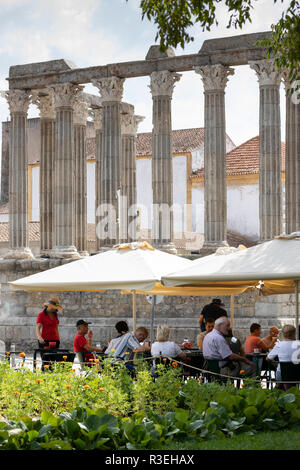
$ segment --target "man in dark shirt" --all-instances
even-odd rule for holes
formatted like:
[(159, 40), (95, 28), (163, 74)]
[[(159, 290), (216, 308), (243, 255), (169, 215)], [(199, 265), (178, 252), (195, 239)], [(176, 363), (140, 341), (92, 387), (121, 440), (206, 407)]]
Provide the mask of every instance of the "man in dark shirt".
[(207, 318), (211, 318), (215, 320), (216, 320), (220, 317), (225, 316), (227, 316), (227, 313), (222, 302), (220, 298), (214, 298), (211, 303), (204, 306), (200, 315), (199, 320), (199, 324), (201, 331), (205, 331), (205, 322)]

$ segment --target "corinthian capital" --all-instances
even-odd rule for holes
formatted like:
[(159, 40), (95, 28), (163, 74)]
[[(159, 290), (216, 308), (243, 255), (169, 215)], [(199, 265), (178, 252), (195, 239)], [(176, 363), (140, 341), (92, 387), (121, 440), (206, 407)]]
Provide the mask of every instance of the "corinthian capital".
[(258, 61), (253, 61), (249, 62), (250, 67), (255, 71), (258, 78), (259, 86), (266, 86), (270, 85), (275, 86), (280, 86), (281, 78), (283, 73), (276, 67), (274, 59), (265, 59)]
[(55, 119), (54, 95), (54, 93), (52, 89), (46, 91), (50, 94), (46, 95), (39, 95), (39, 91), (33, 91), (32, 93), (31, 102), (37, 106), (40, 112), (40, 117), (46, 119)]
[(93, 85), (98, 88), (103, 102), (114, 101), (121, 101), (123, 96), (123, 87), (125, 79), (114, 76), (113, 77), (103, 78), (96, 80), (92, 81)]
[(95, 131), (96, 130), (100, 130), (102, 129), (103, 119), (103, 112), (102, 108), (98, 108), (100, 109), (93, 109), (89, 111), (89, 116), (93, 118)]
[(162, 96), (166, 95), (170, 97), (172, 96), (173, 90), (175, 86), (175, 82), (179, 81), (182, 75), (174, 72), (164, 71), (160, 71), (158, 72), (156, 71), (151, 73), (150, 89), (153, 97), (156, 96)]
[(132, 135), (136, 135), (139, 123), (143, 121), (145, 117), (131, 114), (122, 114), (121, 117), (121, 133), (124, 134)]
[(201, 75), (203, 82), (204, 87), (204, 91), (210, 91), (219, 90), (224, 91), (228, 80), (229, 75), (234, 75), (234, 69), (230, 67), (220, 64), (216, 64), (212, 65), (201, 66), (195, 67), (195, 72)]
[(22, 90), (7, 90), (4, 95), (8, 102), (10, 113), (27, 113), (30, 102), (30, 92)]
[(84, 99), (83, 95), (79, 93), (75, 99), (73, 108), (74, 110), (73, 121), (74, 125), (80, 125), (85, 126), (89, 112), (88, 104)]
[(64, 83), (62, 84), (58, 84), (51, 87), (54, 92), (54, 102), (56, 108), (63, 107), (73, 107), (75, 103), (78, 94), (81, 93), (84, 87), (79, 85), (75, 85), (71, 83)]

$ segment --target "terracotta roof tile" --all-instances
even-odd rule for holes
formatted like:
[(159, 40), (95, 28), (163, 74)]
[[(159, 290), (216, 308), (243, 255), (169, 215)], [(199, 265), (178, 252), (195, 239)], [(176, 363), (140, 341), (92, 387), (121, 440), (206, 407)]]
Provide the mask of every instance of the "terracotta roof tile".
[[(203, 144), (204, 140), (204, 128), (193, 128), (189, 129), (173, 130), (172, 133), (173, 153), (191, 152), (195, 150), (200, 148)], [(148, 133), (141, 133), (137, 134), (137, 138), (136, 149), (137, 156), (146, 155), (152, 155), (152, 133), (150, 132)]]
[[(195, 150), (200, 148), (203, 144), (204, 140), (204, 128), (193, 128), (189, 129), (173, 130), (172, 135), (173, 149), (173, 153), (178, 153), (191, 152)], [(146, 133), (137, 133), (136, 150), (136, 156), (152, 156), (152, 132)], [(89, 161), (95, 159), (95, 137), (90, 137), (86, 139), (86, 157)]]
[[(228, 152), (226, 156), (227, 170), (227, 175), (252, 174), (259, 174), (259, 135), (250, 139), (239, 146)], [(285, 171), (285, 143), (281, 143), (282, 155), (282, 171)], [(204, 176), (204, 169), (194, 170), (193, 175), (200, 176)]]

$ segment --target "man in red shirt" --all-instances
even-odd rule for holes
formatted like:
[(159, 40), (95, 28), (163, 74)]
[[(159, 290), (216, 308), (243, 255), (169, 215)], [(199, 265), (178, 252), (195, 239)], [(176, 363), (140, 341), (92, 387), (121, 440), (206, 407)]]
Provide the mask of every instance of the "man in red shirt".
[[(102, 348), (97, 347), (92, 345), (92, 340), (93, 334), (92, 330), (88, 331), (88, 325), (91, 323), (85, 321), (81, 319), (77, 321), (76, 325), (77, 327), (77, 333), (74, 338), (73, 345), (73, 349), (75, 353), (82, 353), (84, 362), (89, 363), (90, 359), (94, 359), (92, 352), (102, 352)], [(88, 334), (88, 341), (85, 337), (86, 334)]]
[(261, 326), (257, 323), (253, 323), (250, 327), (250, 333), (251, 333), (246, 340), (244, 345), (245, 353), (248, 354), (252, 354), (256, 348), (260, 353), (263, 352), (267, 352), (271, 349), (272, 349), (274, 345), (277, 340), (277, 337), (274, 337), (268, 346), (260, 337), (261, 333)]

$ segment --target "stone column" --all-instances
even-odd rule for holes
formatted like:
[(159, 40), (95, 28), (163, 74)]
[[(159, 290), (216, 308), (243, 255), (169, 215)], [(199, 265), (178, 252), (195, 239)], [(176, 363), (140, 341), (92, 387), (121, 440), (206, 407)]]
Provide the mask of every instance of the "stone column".
[(288, 72), (284, 72), (284, 78), (286, 97), (286, 134), (285, 157), (285, 232), (290, 233), (300, 231), (300, 105), (299, 98), (297, 98), (297, 91), (293, 93), (293, 84), (289, 82)]
[(87, 231), (87, 173), (86, 150), (86, 125), (88, 114), (88, 105), (84, 100), (82, 96), (78, 94), (78, 98), (74, 104), (74, 115), (73, 119), (74, 125), (74, 143), (75, 165), (75, 245), (80, 256), (89, 256), (88, 250)]
[(152, 72), (151, 77), (150, 88), (153, 100), (153, 119), (152, 142), (152, 178), (153, 200), (152, 241), (153, 245), (157, 248), (172, 253), (177, 253), (173, 241), (173, 177), (172, 154), (172, 136), (171, 105), (172, 95), (175, 84), (182, 75), (167, 71), (160, 72)]
[(48, 95), (41, 95), (37, 92), (33, 92), (32, 101), (39, 109), (40, 113), (40, 131), (41, 139), (40, 162), (40, 256), (49, 256), (53, 247), (54, 216), (53, 211), (53, 178), (55, 151), (55, 120), (54, 95), (51, 88)]
[(280, 99), (279, 92), (281, 77), (281, 72), (277, 69), (273, 60), (263, 60), (256, 62), (250, 62), (250, 67), (255, 70), (259, 81), (260, 97), (259, 126), (260, 169), (259, 178), (259, 203), (260, 225), (260, 241), (262, 242), (273, 239), (274, 237), (282, 232), (282, 195), (281, 172), (281, 138), (280, 115)]
[(9, 259), (20, 259), (33, 258), (33, 255), (28, 245), (28, 167), (27, 132), (27, 113), (30, 102), (30, 93), (22, 90), (10, 90), (5, 93), (11, 114), (10, 133), (9, 178), (9, 250), (3, 257)]
[[(95, 142), (96, 152), (95, 157), (96, 161), (95, 176), (95, 201), (96, 199), (95, 206), (96, 211), (95, 218), (95, 223), (99, 222), (98, 221), (97, 210), (101, 203), (101, 162), (102, 140), (102, 132), (103, 116), (103, 112), (101, 108), (92, 110), (92, 115), (94, 120), (95, 136)], [(97, 231), (96, 233), (96, 252), (101, 252), (101, 238), (97, 236)]]
[(112, 248), (113, 245), (119, 242), (119, 199), (121, 187), (120, 164), (121, 166), (121, 103), (123, 92), (124, 79), (117, 77), (109, 77), (92, 82), (100, 91), (102, 100), (103, 114), (102, 140), (100, 187), (100, 208), (96, 214), (101, 220), (96, 227), (96, 238), (100, 238), (101, 242), (101, 252)]
[(227, 245), (227, 195), (226, 172), (226, 129), (225, 106), (225, 88), (228, 80), (228, 76), (234, 74), (234, 69), (224, 66), (220, 64), (195, 67), (195, 72), (200, 74), (203, 80), (205, 101), (205, 113), (204, 124), (205, 128), (204, 143), (204, 199), (205, 203), (204, 226), (204, 232), (205, 240), (202, 252), (206, 254), (216, 251), (217, 247)]
[(55, 258), (78, 258), (80, 257), (75, 246), (75, 169), (74, 146), (73, 113), (73, 107), (77, 95), (83, 88), (69, 83), (68, 83), (53, 86), (55, 94), (56, 122), (56, 144), (54, 174), (54, 244), (51, 256)]
[(121, 175), (121, 193), (120, 216), (120, 242), (123, 243), (136, 241), (137, 235), (137, 220), (136, 171), (136, 141), (138, 124), (145, 118), (132, 114), (121, 114), (121, 120), (122, 144)]

